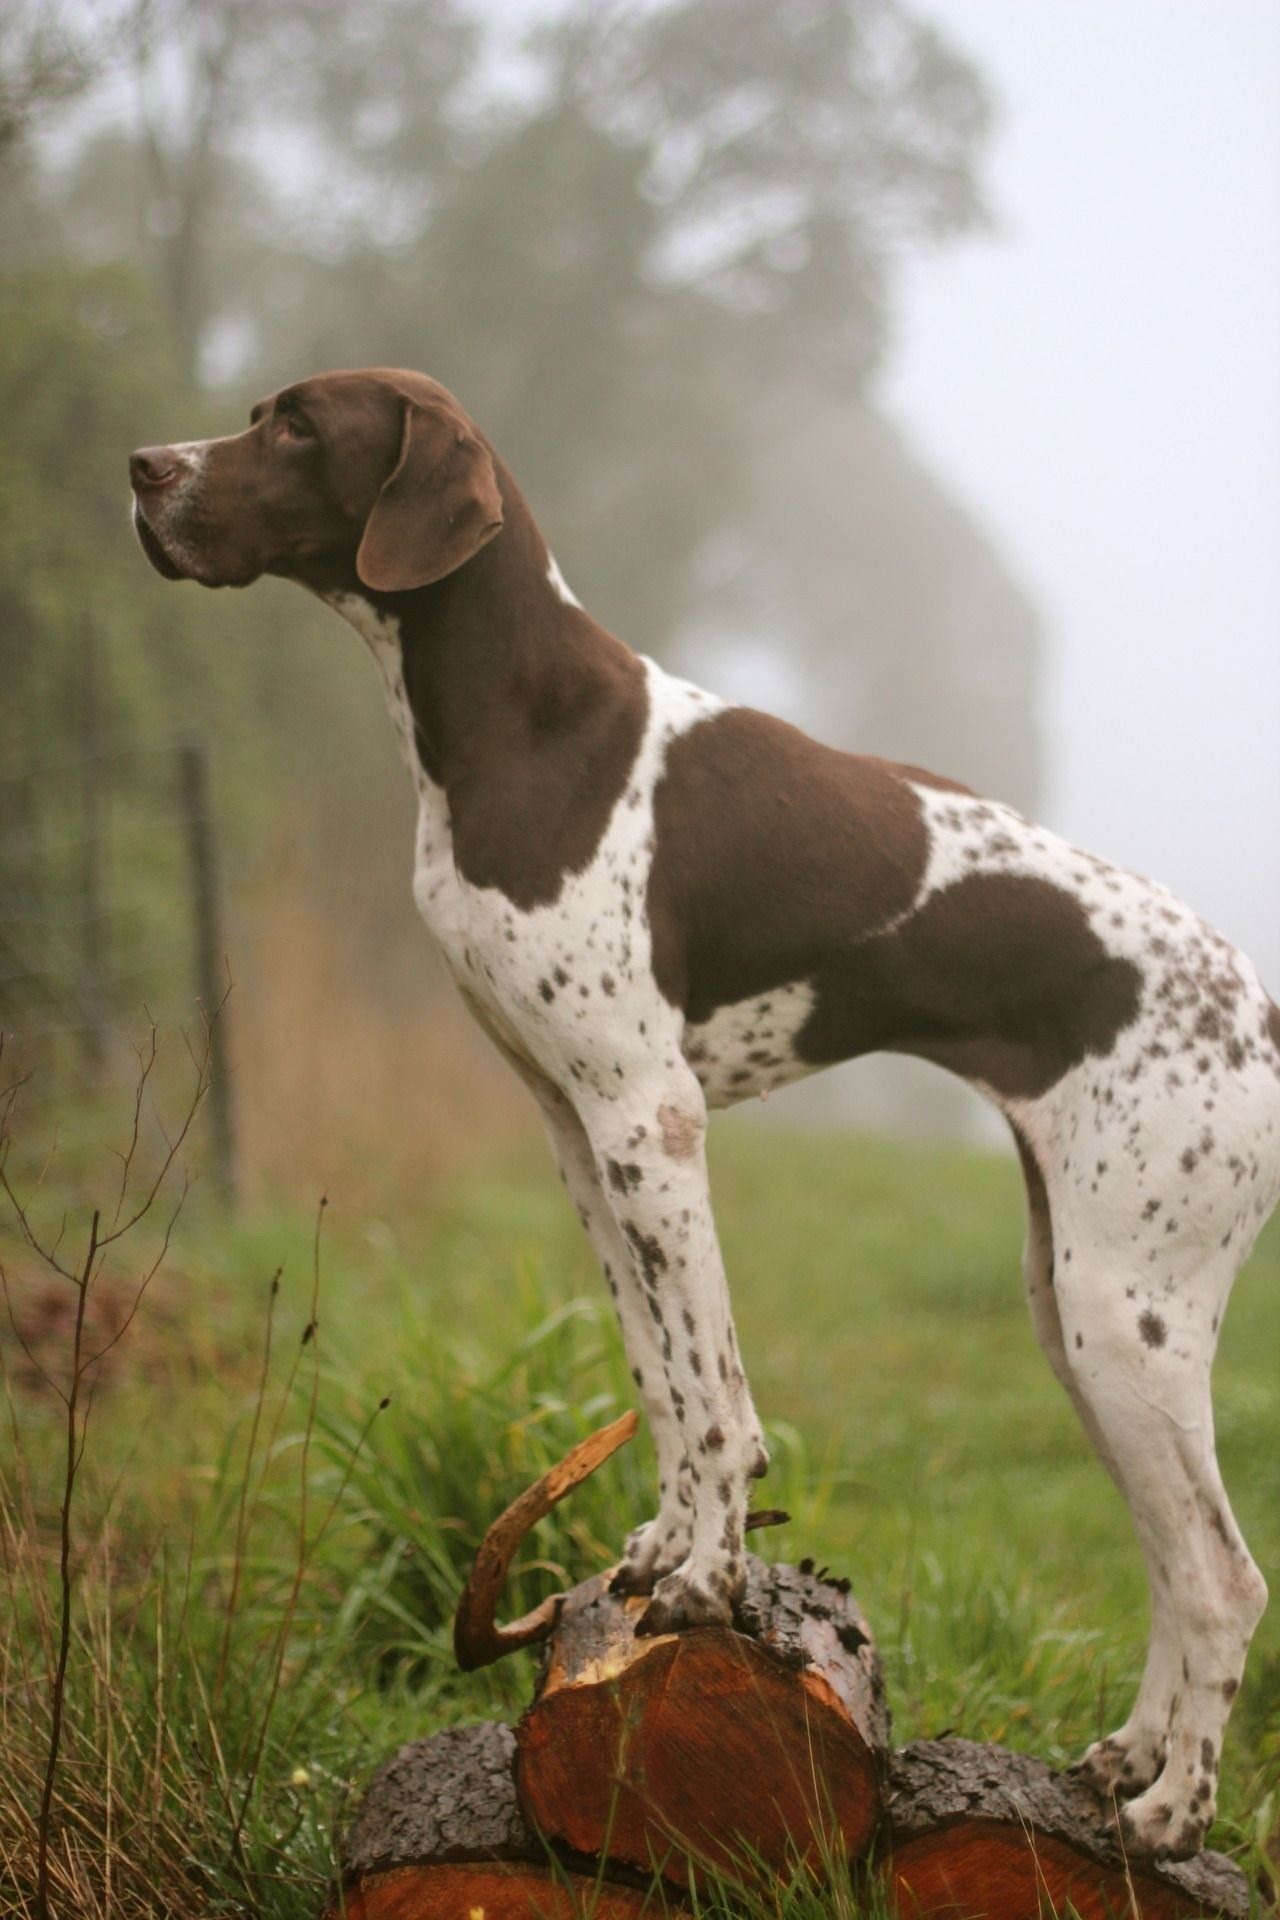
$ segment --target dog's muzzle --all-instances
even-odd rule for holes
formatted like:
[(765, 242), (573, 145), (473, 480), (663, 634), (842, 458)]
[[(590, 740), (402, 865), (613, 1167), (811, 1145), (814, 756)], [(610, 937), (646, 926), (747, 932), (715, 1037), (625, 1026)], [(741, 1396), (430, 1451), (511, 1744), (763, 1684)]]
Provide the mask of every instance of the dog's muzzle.
[(129, 469), (133, 495), (133, 520), (136, 534), (148, 560), (164, 578), (175, 580), (191, 577), (189, 569), (181, 564), (172, 549), (182, 547), (178, 529), (173, 524), (179, 504), (199, 465), (192, 448), (173, 446), (141, 448), (130, 455)]

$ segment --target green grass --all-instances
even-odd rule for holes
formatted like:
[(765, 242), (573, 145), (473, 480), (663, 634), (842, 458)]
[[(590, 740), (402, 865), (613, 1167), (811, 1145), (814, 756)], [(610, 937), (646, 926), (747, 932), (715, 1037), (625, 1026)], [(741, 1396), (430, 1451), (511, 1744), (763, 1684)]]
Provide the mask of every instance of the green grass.
[[(180, 1224), (168, 1261), (98, 1388), (76, 1508), (76, 1598), (63, 1765), (55, 1805), (67, 1916), (178, 1911), (314, 1920), (334, 1862), (334, 1831), (373, 1764), (400, 1741), (456, 1720), (518, 1714), (533, 1684), (531, 1655), (464, 1678), (448, 1653), (451, 1607), (480, 1531), (508, 1499), (583, 1433), (631, 1401), (629, 1383), (589, 1252), (549, 1167), (534, 1153), (455, 1184), (444, 1204), (396, 1223), (344, 1217), (340, 1194), (326, 1214), (313, 1337), (313, 1221), (262, 1212), (231, 1226), (197, 1210)], [(1020, 1291), (1021, 1192), (1012, 1160), (851, 1136), (794, 1134), (726, 1121), (713, 1130), (714, 1187), (745, 1357), (775, 1456), (765, 1494), (795, 1516), (764, 1548), (773, 1557), (813, 1556), (850, 1575), (883, 1651), (898, 1741), (949, 1728), (1065, 1761), (1124, 1716), (1145, 1647), (1145, 1589), (1127, 1518), (1034, 1345)], [(25, 1356), (7, 1339), (13, 1424), (0, 1450), (0, 1567), (11, 1625), (0, 1645), (0, 1891), (0, 1912), (32, 1912), (32, 1847), (56, 1623), (56, 1516), (64, 1442), (52, 1396), (21, 1376)], [(1241, 1523), (1272, 1586), (1280, 1589), (1280, 1234), (1272, 1228), (1241, 1280), (1223, 1333), (1216, 1394), (1222, 1467)], [(1256, 1865), (1280, 1803), (1280, 1607), (1259, 1632), (1227, 1743), (1216, 1841)], [(508, 1597), (510, 1611), (605, 1564), (650, 1502), (648, 1441), (638, 1441), (541, 1525)], [(4, 1249), (19, 1318), (38, 1274), (9, 1237)], [(799, 1894), (777, 1905), (792, 1920), (815, 1907)], [(142, 1258), (124, 1247), (116, 1285)]]

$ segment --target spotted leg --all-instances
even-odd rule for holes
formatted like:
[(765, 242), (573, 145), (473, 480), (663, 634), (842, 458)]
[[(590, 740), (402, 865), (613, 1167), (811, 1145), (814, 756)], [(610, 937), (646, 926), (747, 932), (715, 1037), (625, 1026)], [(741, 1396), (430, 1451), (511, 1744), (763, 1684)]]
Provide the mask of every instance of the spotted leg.
[(1065, 1344), (1079, 1391), (1099, 1429), (1134, 1517), (1152, 1580), (1154, 1635), (1163, 1635), (1166, 1652), (1151, 1658), (1134, 1715), (1094, 1757), (1117, 1750), (1146, 1766), (1160, 1704), (1167, 1700), (1155, 1778), (1118, 1815), (1122, 1836), (1137, 1851), (1183, 1858), (1198, 1849), (1214, 1816), (1222, 1735), (1241, 1676), (1249, 1640), (1265, 1605), (1266, 1587), (1236, 1527), (1216, 1465), (1209, 1388), (1213, 1333), (1230, 1275), (1181, 1275), (1141, 1312), (1109, 1271), (1090, 1268), (1088, 1247), (1077, 1244), (1079, 1264), (1057, 1287)]
[(743, 1538), (749, 1480), (768, 1468), (761, 1432), (742, 1369), (711, 1207), (704, 1150), (707, 1110), (693, 1074), (672, 1067), (662, 1079), (638, 1077), (623, 1096), (580, 1105), (600, 1181), (635, 1267), (689, 1464), (693, 1503), (692, 1539), (682, 1564), (658, 1580), (638, 1631), (659, 1632), (729, 1619), (744, 1581)]
[(627, 1357), (655, 1445), (659, 1476), (659, 1510), (657, 1516), (631, 1532), (614, 1584), (621, 1591), (648, 1594), (656, 1580), (679, 1565), (689, 1553), (692, 1535), (692, 1478), (679, 1423), (673, 1407), (657, 1329), (646, 1305), (636, 1264), (605, 1195), (586, 1133), (570, 1101), (547, 1076), (504, 1050), (538, 1101), (565, 1188), (593, 1245), (616, 1308)]
[[(1103, 1798), (1132, 1796), (1151, 1784), (1163, 1764), (1173, 1703), (1178, 1684), (1180, 1648), (1174, 1626), (1168, 1583), (1154, 1542), (1138, 1527), (1151, 1594), (1151, 1632), (1142, 1681), (1131, 1713), (1122, 1727), (1089, 1748), (1076, 1769)], [(1034, 1332), (1051, 1369), (1068, 1396), (1098, 1454), (1123, 1496), (1126, 1492), (1119, 1469), (1068, 1356), (1054, 1281), (1053, 1235), (1047, 1192), (1037, 1159), (1022, 1134), (1014, 1129), (1027, 1187), (1028, 1221), (1022, 1269)]]

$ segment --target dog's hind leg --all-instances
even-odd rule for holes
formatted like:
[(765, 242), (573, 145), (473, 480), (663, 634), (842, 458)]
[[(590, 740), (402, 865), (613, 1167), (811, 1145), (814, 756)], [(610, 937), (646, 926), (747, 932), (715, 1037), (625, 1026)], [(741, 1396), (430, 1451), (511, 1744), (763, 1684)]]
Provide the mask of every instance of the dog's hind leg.
[[(1093, 1785), (1104, 1794), (1134, 1795), (1153, 1782), (1162, 1765), (1173, 1697), (1178, 1683), (1180, 1651), (1172, 1620), (1168, 1582), (1162, 1576), (1159, 1555), (1140, 1537), (1147, 1571), (1151, 1606), (1151, 1632), (1142, 1682), (1126, 1724), (1090, 1750), (1081, 1767)], [(1029, 1311), (1037, 1341), (1099, 1456), (1123, 1496), (1127, 1498), (1123, 1480), (1102, 1428), (1068, 1358), (1055, 1284), (1053, 1225), (1045, 1182), (1037, 1158), (1019, 1127), (1013, 1129), (1026, 1184), (1027, 1228), (1022, 1264)]]
[(1266, 1588), (1236, 1525), (1217, 1469), (1209, 1386), (1216, 1331), (1237, 1261), (1223, 1253), (1215, 1263), (1184, 1242), (1155, 1262), (1120, 1264), (1113, 1236), (1097, 1242), (1063, 1209), (1053, 1209), (1060, 1254), (1054, 1285), (1064, 1353), (1090, 1428), (1100, 1434), (1103, 1454), (1127, 1499), (1146, 1561), (1152, 1593), (1152, 1640), (1142, 1690), (1126, 1726), (1086, 1754), (1083, 1768), (1105, 1790), (1121, 1791), (1140, 1783), (1158, 1759), (1156, 1778), (1119, 1814), (1123, 1836), (1138, 1850), (1184, 1857), (1199, 1848), (1214, 1815), (1221, 1738), (1242, 1674), (1248, 1644), (1266, 1603)]

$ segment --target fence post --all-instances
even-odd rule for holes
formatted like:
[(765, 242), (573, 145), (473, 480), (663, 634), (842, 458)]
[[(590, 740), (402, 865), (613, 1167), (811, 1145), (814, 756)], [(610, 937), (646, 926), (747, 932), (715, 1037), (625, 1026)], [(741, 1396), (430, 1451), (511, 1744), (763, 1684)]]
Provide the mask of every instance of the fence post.
[(208, 1099), (213, 1138), (214, 1176), (221, 1197), (229, 1203), (235, 1200), (235, 1149), (225, 1033), (225, 1014), (215, 1017), (225, 994), (219, 975), (219, 963), (225, 952), (220, 920), (215, 838), (212, 820), (207, 750), (203, 743), (189, 738), (179, 745), (179, 780), (183, 817), (186, 824), (198, 995), (210, 1026), (210, 1082)]

